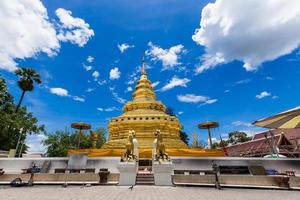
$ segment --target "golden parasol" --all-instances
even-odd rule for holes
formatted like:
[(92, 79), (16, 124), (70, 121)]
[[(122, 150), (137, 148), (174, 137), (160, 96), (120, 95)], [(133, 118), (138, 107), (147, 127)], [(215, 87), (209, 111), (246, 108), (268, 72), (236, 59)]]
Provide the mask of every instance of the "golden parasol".
[(210, 129), (212, 128), (216, 128), (220, 126), (219, 125), (218, 122), (208, 121), (207, 122), (203, 122), (199, 124), (198, 123), (198, 128), (201, 129), (207, 129), (208, 131), (208, 135), (210, 148), (212, 148), (212, 141)]
[(78, 123), (72, 123), (71, 126), (72, 128), (77, 129), (79, 130), (79, 134), (78, 138), (79, 136), (78, 143), (78, 148), (80, 148), (80, 144), (81, 140), (80, 142), (82, 135), (82, 130), (87, 130), (91, 129), (91, 125), (86, 123), (80, 122), (76, 122)]
[(267, 118), (256, 121), (253, 124), (257, 126), (272, 129), (291, 129), (300, 128), (300, 106), (284, 112), (283, 112)]

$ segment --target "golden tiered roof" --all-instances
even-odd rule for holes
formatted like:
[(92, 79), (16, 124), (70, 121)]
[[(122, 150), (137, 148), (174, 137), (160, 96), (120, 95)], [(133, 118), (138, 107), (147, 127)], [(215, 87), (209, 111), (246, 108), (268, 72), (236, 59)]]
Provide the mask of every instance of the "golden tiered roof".
[(108, 127), (109, 131), (109, 135), (108, 142), (101, 148), (112, 149), (124, 148), (128, 135), (129, 130), (135, 130), (137, 139), (139, 143), (139, 148), (145, 149), (152, 148), (152, 144), (155, 137), (154, 133), (156, 129), (160, 129), (163, 135), (164, 141), (167, 148), (187, 148), (186, 144), (180, 139), (179, 132), (182, 126), (179, 121), (175, 116), (171, 116), (165, 113), (167, 107), (161, 102), (156, 100), (156, 95), (153, 89), (151, 82), (148, 80), (144, 61), (142, 61), (141, 72), (141, 76), (137, 83), (132, 97), (132, 101), (128, 101), (123, 108), (123, 114), (110, 120)]

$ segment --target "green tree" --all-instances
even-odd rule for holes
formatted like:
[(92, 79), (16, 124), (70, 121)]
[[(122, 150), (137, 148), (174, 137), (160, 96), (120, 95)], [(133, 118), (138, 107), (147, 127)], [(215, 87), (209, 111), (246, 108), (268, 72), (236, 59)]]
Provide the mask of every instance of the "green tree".
[[(50, 157), (66, 157), (69, 149), (73, 149), (77, 148), (78, 141), (79, 137), (78, 131), (72, 132), (71, 132), (67, 130), (63, 131), (57, 131), (53, 133), (51, 133), (47, 135), (48, 137), (43, 142), (47, 149), (46, 155)], [(95, 131), (98, 135), (97, 148), (99, 148), (106, 142), (106, 138), (105, 137), (106, 133), (105, 129), (100, 128)], [(91, 145), (91, 140), (89, 134), (83, 134), (81, 137), (81, 147), (84, 148), (90, 148), (92, 144)]]
[[(20, 130), (24, 130), (21, 133), (21, 140), (20, 138), (21, 145), (25, 140), (27, 134), (38, 134), (44, 132), (44, 125), (38, 125), (38, 121), (25, 107), (21, 107), (17, 114), (15, 111), (17, 106), (13, 103), (13, 99), (8, 90), (5, 80), (0, 76), (0, 149), (8, 151), (10, 149), (15, 149), (18, 139), (20, 135)], [(26, 145), (23, 149), (23, 153), (27, 149)]]
[(20, 68), (15, 71), (15, 74), (19, 76), (20, 78), (18, 82), (18, 85), (21, 90), (22, 90), (22, 94), (20, 98), (19, 102), (16, 108), (16, 112), (18, 111), (24, 98), (25, 92), (30, 91), (30, 92), (33, 91), (34, 87), (34, 83), (40, 84), (41, 83), (41, 79), (40, 76), (34, 69), (30, 68)]
[(175, 112), (174, 114), (174, 109), (170, 107), (167, 107), (165, 113), (171, 116), (176, 116)]
[(230, 132), (228, 135), (228, 143), (233, 144), (241, 143), (251, 140), (251, 137), (248, 137), (246, 133), (244, 132), (236, 131), (232, 131), (234, 132)]
[(8, 103), (10, 104), (12, 103), (12, 99), (13, 99), (8, 90), (7, 87), (5, 80), (0, 76), (0, 108), (1, 110), (5, 108), (3, 107), (6, 107)]
[(189, 138), (186, 132), (182, 130), (180, 130), (180, 137), (183, 142), (187, 145), (189, 144)]
[(212, 144), (211, 148), (214, 149), (216, 149), (220, 147), (220, 143), (219, 142), (216, 142), (212, 143)]

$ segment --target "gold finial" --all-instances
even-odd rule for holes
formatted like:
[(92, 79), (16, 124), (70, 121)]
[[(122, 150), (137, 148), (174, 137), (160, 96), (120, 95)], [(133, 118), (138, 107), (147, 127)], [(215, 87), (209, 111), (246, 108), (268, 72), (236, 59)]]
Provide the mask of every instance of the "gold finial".
[(143, 75), (147, 75), (145, 67), (144, 55), (143, 55), (142, 59), (141, 63), (142, 61), (141, 70), (141, 74)]

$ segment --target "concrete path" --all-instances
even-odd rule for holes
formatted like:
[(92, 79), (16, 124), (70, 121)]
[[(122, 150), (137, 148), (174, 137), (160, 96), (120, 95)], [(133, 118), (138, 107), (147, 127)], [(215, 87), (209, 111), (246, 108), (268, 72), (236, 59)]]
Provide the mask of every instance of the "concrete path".
[(214, 200), (218, 199), (225, 200), (268, 200), (280, 200), (284, 199), (289, 200), (299, 199), (300, 195), (300, 191), (272, 190), (242, 189), (236, 189), (228, 188), (218, 191), (213, 188), (191, 187), (168, 187), (146, 186), (135, 186), (132, 190), (124, 186), (94, 186), (90, 187), (70, 186), (66, 188), (63, 188), (59, 186), (37, 186), (25, 188), (11, 188), (7, 186), (0, 186), (0, 199), (3, 200), (107, 200), (114, 200), (118, 199), (125, 200), (151, 200), (149, 199), (165, 200), (169, 199), (176, 200)]

